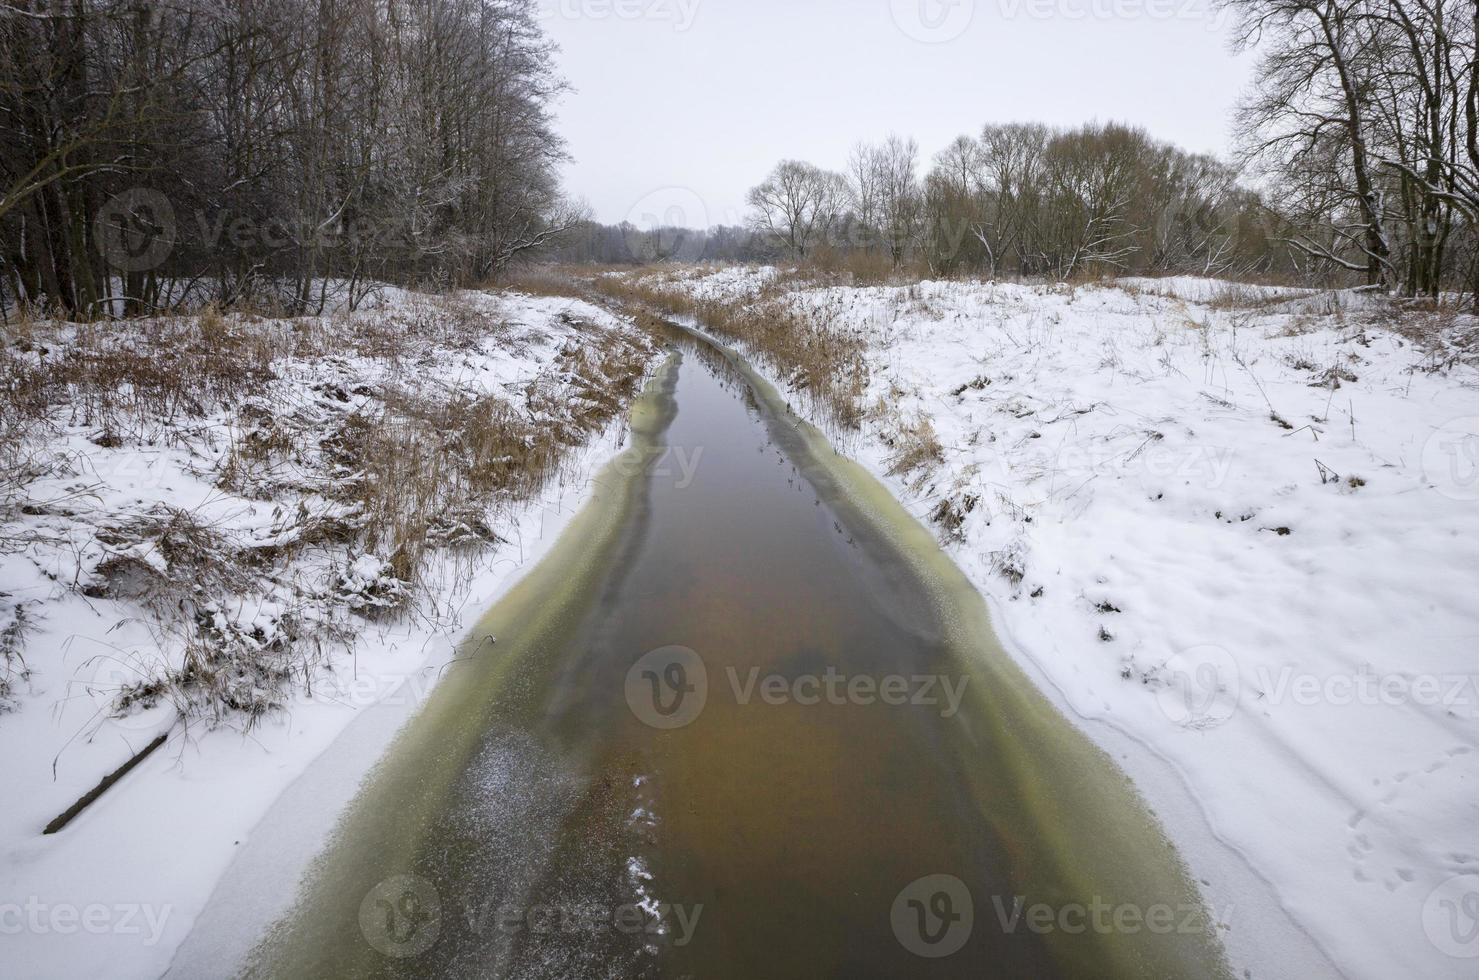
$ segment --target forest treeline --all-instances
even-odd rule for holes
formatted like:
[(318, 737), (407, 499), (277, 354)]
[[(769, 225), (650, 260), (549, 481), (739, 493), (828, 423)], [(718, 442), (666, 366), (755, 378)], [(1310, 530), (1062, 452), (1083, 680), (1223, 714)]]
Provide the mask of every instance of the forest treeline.
[(8, 1), (0, 5), (0, 287), (3, 300), (42, 303), (74, 316), (150, 312), (191, 283), (221, 306), (248, 300), (302, 313), (321, 309), (326, 278), (347, 282), (352, 300), (370, 280), (450, 285), (481, 281), (570, 225), (577, 215), (561, 198), (557, 172), (565, 151), (553, 123), (552, 101), (564, 88), (532, 0), (218, 0), (163, 3), (132, 0)]
[(750, 225), (698, 230), (586, 224), (573, 230), (558, 252), (564, 260), (601, 262), (802, 260), (825, 264), (846, 256), (875, 256), (885, 269), (911, 264), (931, 273), (1065, 278), (1108, 271), (1193, 271), (1204, 274), (1253, 274), (1295, 261), (1271, 231), (1277, 224), (1257, 195), (1241, 186), (1231, 165), (1154, 140), (1143, 131), (1114, 123), (1063, 129), (1028, 123), (985, 126), (978, 136), (962, 136), (937, 155), (924, 174), (916, 141), (894, 136), (876, 144), (857, 143), (843, 170), (831, 171), (802, 160), (784, 160), (748, 196)]
[(1415, 296), (1462, 290), (1479, 297), (1479, 63), (1474, 55), (1479, 9), (1469, 0), (1222, 0), (1238, 24), (1232, 42), (1255, 57), (1254, 81), (1237, 111), (1235, 159), (1189, 153), (1131, 126), (1109, 123), (1057, 128), (1034, 123), (993, 124), (957, 139), (926, 162), (911, 138), (860, 143), (831, 169), (803, 160), (783, 160), (749, 192), (749, 225), (701, 230), (598, 225), (562, 196), (557, 174), (565, 152), (551, 112), (564, 87), (532, 0), (49, 0), (0, 1), (0, 301), (42, 303), (75, 316), (152, 312), (192, 285), (220, 305), (266, 301), (291, 313), (321, 309), (326, 280), (347, 285), (351, 302), (374, 281), (436, 286), (481, 283), (522, 257), (574, 262), (807, 260), (947, 274), (1068, 278), (1141, 272), (1336, 280)]
[(978, 137), (962, 136), (936, 156), (929, 171), (920, 178), (917, 143), (894, 135), (878, 144), (860, 143), (852, 151), (845, 171), (828, 171), (803, 161), (784, 161), (748, 195), (754, 227), (798, 257), (837, 247), (883, 254), (896, 266), (913, 257), (938, 275), (966, 271), (988, 275), (1041, 276), (1061, 279), (1108, 272), (1194, 272), (1225, 275), (1265, 272), (1283, 256), (1258, 197), (1238, 184), (1236, 171), (1223, 163), (1152, 139), (1142, 130), (1111, 123), (1060, 129), (1032, 123), (986, 126)]

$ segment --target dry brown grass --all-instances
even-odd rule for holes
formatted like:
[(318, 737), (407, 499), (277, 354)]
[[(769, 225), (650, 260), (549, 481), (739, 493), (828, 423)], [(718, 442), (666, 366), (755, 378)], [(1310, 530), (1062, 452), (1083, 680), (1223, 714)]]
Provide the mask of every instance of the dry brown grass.
[[(912, 270), (908, 268), (898, 269), (888, 256), (879, 251), (859, 250), (843, 250), (827, 248), (816, 251), (808, 263), (808, 268), (843, 285), (864, 286), (885, 285), (911, 277)], [(922, 275), (912, 275), (916, 281)]]
[(548, 266), (526, 266), (511, 271), (494, 284), (498, 287), (531, 295), (583, 299), (588, 297), (590, 291), (585, 282), (564, 273), (561, 269)]
[[(427, 296), (387, 310), (285, 321), (216, 313), (115, 325), (39, 324), (8, 330), (0, 352), (0, 541), (21, 511), (66, 522), (73, 514), (29, 499), (27, 486), (48, 472), (83, 472), (89, 461), (59, 458), (52, 435), (79, 428), (100, 447), (123, 450), (173, 440), (218, 462), (201, 464), (220, 490), (263, 503), (274, 512), (273, 533), (261, 541), (203, 523), (195, 514), (171, 506), (123, 513), (90, 509), (86, 525), (109, 558), (79, 574), (79, 589), (133, 607), (166, 649), (183, 652), (151, 666), (154, 674), (116, 693), (119, 711), (167, 700), (188, 716), (256, 718), (274, 706), (287, 686), (308, 681), (326, 648), (349, 642), (357, 629), (347, 612), (379, 617), (407, 612), (429, 596), (424, 578), (435, 554), (449, 555), (460, 569), (480, 547), (496, 541), (498, 516), (542, 489), (577, 448), (625, 409), (645, 374), (653, 348), (636, 336), (567, 320), (579, 333), (520, 390), (487, 393), (475, 384), (428, 380), (426, 365), (434, 360), (458, 362), (506, 343), (538, 341), (536, 334), (516, 336), (483, 305), (454, 297)], [(9, 622), (17, 642), (26, 620), (0, 602), (0, 701), (22, 661), (5, 646)], [(369, 586), (348, 571), (360, 555), (373, 557), (385, 571)], [(348, 353), (378, 364), (372, 383), (357, 383)], [(235, 614), (244, 607), (271, 610), (245, 619)], [(32, 527), (16, 546), (36, 543)]]
[(1479, 365), (1479, 319), (1455, 302), (1410, 301), (1404, 304), (1398, 304), (1381, 320), (1381, 325), (1390, 329), (1425, 351), (1424, 372), (1442, 373), (1460, 365)]
[(150, 512), (99, 526), (96, 537), (112, 554), (95, 569), (85, 595), (122, 601), (137, 608), (162, 645), (178, 646), (181, 654), (176, 662), (157, 664), (157, 673), (128, 683), (113, 692), (115, 709), (122, 713), (168, 700), (185, 717), (208, 716), (218, 720), (233, 712), (245, 715), (249, 725), (274, 707), (278, 694), (294, 677), (307, 678), (315, 661), (308, 651), (321, 649), (323, 642), (336, 635), (334, 624), (320, 620), (307, 625), (290, 611), (269, 621), (271, 632), (261, 624), (246, 625), (224, 613), (231, 609), (260, 601), (272, 594), (270, 552), (257, 553), (242, 546), (189, 511), (161, 504)]
[(397, 387), (383, 392), (373, 414), (351, 414), (336, 435), (335, 454), (359, 464), (357, 476), (341, 485), (341, 499), (353, 505), (364, 520), (364, 550), (386, 556), (398, 578), (413, 583), (430, 550), (444, 545), (496, 538), (484, 519), (491, 510), (529, 497), (542, 488), (571, 449), (582, 444), (621, 412), (635, 395), (646, 366), (646, 352), (613, 334), (593, 333), (588, 344), (568, 345), (557, 354), (556, 368), (568, 384), (531, 383), (515, 401), (497, 397), (428, 392), (422, 387)]
[(885, 440), (892, 450), (889, 460), (888, 475), (905, 475), (920, 470), (929, 470), (943, 462), (944, 452), (930, 418), (922, 414), (910, 419), (899, 419), (896, 424), (896, 434)]
[(67, 407), (67, 423), (92, 428), (100, 445), (150, 441), (181, 420), (199, 417), (234, 402), (271, 379), (276, 338), (267, 332), (209, 310), (199, 316), (136, 322), (124, 327), (105, 323), (75, 324), (72, 337), (48, 337), (35, 327), (15, 336), (0, 363), (0, 393), (9, 425), (39, 421), (59, 405)]
[(703, 328), (724, 339), (740, 343), (747, 351), (771, 363), (793, 390), (806, 393), (836, 424), (855, 429), (862, 419), (861, 398), (867, 386), (866, 343), (859, 330), (849, 329), (827, 311), (798, 309), (784, 294), (807, 274), (795, 273), (769, 282), (760, 295), (747, 300), (697, 299), (681, 286), (639, 274), (597, 277), (591, 281), (592, 288), (626, 305), (695, 320)]
[(1205, 305), (1212, 310), (1221, 311), (1264, 311), (1287, 303), (1298, 297), (1284, 294), (1272, 293), (1258, 289), (1255, 285), (1235, 282), (1226, 282), (1219, 285), (1208, 299)]

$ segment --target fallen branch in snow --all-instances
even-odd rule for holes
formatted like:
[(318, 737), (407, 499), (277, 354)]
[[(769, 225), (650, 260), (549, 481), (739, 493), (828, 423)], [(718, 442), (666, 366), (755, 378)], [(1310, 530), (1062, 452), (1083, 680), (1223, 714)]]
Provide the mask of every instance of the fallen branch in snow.
[(174, 726), (160, 733), (154, 739), (115, 770), (103, 777), (96, 786), (87, 792), (65, 811), (48, 823), (41, 833), (45, 835), (52, 835), (62, 830), (105, 792), (159, 748), (165, 744)]

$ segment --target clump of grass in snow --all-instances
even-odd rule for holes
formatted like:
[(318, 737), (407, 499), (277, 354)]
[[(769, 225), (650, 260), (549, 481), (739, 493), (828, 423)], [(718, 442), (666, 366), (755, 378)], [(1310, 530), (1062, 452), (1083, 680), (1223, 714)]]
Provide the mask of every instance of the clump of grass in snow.
[(900, 475), (935, 466), (944, 461), (943, 449), (929, 416), (921, 414), (911, 419), (900, 419), (896, 424), (897, 434), (886, 440), (894, 452), (889, 461), (888, 474)]
[(1015, 590), (1020, 586), (1026, 575), (1026, 549), (1020, 537), (1007, 543), (1004, 547), (989, 554), (988, 559), (992, 571), (1006, 579)]
[(116, 707), (123, 712), (169, 699), (185, 715), (240, 712), (255, 720), (276, 705), (279, 693), (295, 674), (306, 675), (310, 667), (296, 643), (312, 631), (321, 640), (330, 633), (325, 625), (306, 629), (288, 607), (294, 596), (273, 581), (270, 549), (254, 552), (186, 510), (162, 504), (149, 513), (99, 527), (95, 533), (107, 556), (91, 571), (81, 589), (91, 597), (117, 600), (142, 609), (146, 620), (161, 638), (161, 649), (181, 649), (180, 659), (138, 665), (146, 675), (114, 692)]
[(965, 494), (958, 500), (947, 497), (941, 498), (930, 515), (930, 520), (941, 528), (941, 538), (947, 542), (961, 543), (965, 541), (964, 526), (968, 515), (973, 512), (979, 501), (979, 496), (975, 494)]
[(13, 707), (13, 685), (18, 680), (24, 681), (30, 676), (23, 654), (24, 641), (27, 635), (33, 631), (35, 626), (25, 606), (18, 604), (6, 610), (0, 610), (0, 714)]

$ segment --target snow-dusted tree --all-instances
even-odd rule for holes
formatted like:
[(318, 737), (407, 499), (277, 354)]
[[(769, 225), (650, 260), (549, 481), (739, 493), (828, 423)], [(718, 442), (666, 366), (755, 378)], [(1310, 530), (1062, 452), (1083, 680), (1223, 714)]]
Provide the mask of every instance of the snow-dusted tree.
[(980, 188), (984, 198), (981, 219), (972, 232), (988, 254), (992, 276), (1002, 269), (1024, 275), (1031, 270), (1032, 257), (1043, 252), (1032, 239), (1038, 226), (1043, 184), (1043, 162), (1053, 134), (1046, 126), (1039, 124), (1008, 124), (984, 126), (979, 141)]

